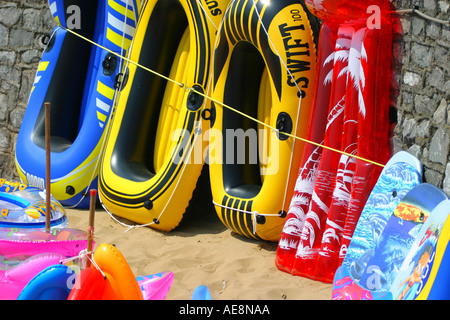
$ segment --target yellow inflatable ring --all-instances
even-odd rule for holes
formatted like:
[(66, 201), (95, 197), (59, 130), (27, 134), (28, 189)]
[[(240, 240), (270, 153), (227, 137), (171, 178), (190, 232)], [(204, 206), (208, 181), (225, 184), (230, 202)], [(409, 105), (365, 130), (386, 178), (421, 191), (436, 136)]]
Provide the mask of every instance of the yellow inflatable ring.
[[(302, 141), (281, 133), (287, 133), (305, 138), (307, 132), (313, 95), (316, 64), (315, 43), (309, 15), (299, 1), (267, 1), (237, 0), (232, 3), (225, 14), (218, 36), (213, 65), (213, 85), (212, 98), (241, 112), (213, 104), (215, 119), (211, 132), (209, 151), (210, 180), (213, 199), (218, 216), (227, 227), (244, 236), (255, 239), (278, 241), (293, 192), (304, 147)], [(250, 115), (255, 119), (246, 118), (243, 114)]]
[(204, 163), (202, 154), (194, 159), (192, 151), (198, 142), (201, 154), (206, 143), (201, 137), (203, 120), (201, 116), (203, 108), (208, 106), (209, 100), (197, 92), (208, 94), (215, 36), (228, 0), (205, 1), (189, 0), (149, 0), (144, 4), (132, 46), (130, 60), (148, 69), (141, 68), (131, 62), (125, 71), (123, 88), (120, 94), (104, 156), (99, 176), (99, 195), (104, 207), (112, 214), (164, 231), (170, 231), (179, 224), (191, 198)]

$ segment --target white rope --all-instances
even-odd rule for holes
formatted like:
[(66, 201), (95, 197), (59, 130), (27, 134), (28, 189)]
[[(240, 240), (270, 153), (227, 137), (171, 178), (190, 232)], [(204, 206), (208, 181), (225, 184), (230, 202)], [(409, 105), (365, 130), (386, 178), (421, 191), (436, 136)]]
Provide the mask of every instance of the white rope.
[(450, 20), (443, 20), (439, 19), (429, 16), (418, 10), (414, 8), (412, 9), (402, 9), (396, 10), (393, 12), (401, 14), (410, 13), (415, 13), (423, 18), (424, 18), (430, 21), (442, 24), (448, 26), (450, 25)]
[(217, 26), (216, 26), (211, 18), (203, 6), (200, 0), (197, 0), (198, 5), (199, 5), (206, 16), (211, 23), (214, 27), (217, 31), (218, 30)]
[(92, 264), (102, 275), (106, 280), (106, 275), (98, 265), (92, 255), (94, 251), (87, 251), (87, 249), (85, 249), (80, 251), (78, 255), (73, 257), (70, 257), (60, 260), (59, 264), (64, 264), (71, 261), (76, 260), (80, 260), (83, 264), (84, 269), (86, 266), (86, 260), (88, 259)]

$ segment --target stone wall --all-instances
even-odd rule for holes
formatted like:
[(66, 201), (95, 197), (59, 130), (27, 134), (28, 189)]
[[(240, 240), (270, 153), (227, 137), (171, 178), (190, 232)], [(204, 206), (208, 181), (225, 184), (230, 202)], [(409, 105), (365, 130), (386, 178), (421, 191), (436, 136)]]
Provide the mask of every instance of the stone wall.
[[(450, 194), (450, 159), (449, 155), (450, 135), (450, 84), (449, 73), (450, 27), (430, 21), (415, 14), (401, 14), (404, 37), (398, 48), (403, 50), (402, 67), (398, 77), (400, 88), (398, 106), (398, 124), (395, 129), (394, 146), (395, 151), (406, 150), (419, 158), (424, 166), (424, 180), (438, 186)], [(51, 17), (46, 0), (24, 0), (8, 1), (0, 0), (0, 178), (17, 178), (14, 162), (14, 152), (15, 142), (26, 106), (29, 94), (43, 47), (39, 39), (51, 31), (55, 25), (55, 21)], [(397, 9), (409, 9), (415, 6), (427, 15), (448, 21), (450, 9), (448, 0), (394, 0)]]
[[(398, 123), (395, 129), (394, 145), (395, 151), (405, 150), (414, 155), (422, 162), (424, 169), (424, 180), (441, 188), (450, 195), (450, 158), (449, 154), (450, 138), (450, 80), (449, 76), (450, 60), (450, 27), (425, 19), (415, 14), (400, 14), (404, 34), (403, 41), (403, 50), (402, 69), (399, 75), (400, 93), (398, 104)], [(412, 8), (416, 5), (418, 10), (429, 16), (444, 20), (449, 21), (450, 3), (446, 0), (398, 0), (395, 4), (398, 9)]]

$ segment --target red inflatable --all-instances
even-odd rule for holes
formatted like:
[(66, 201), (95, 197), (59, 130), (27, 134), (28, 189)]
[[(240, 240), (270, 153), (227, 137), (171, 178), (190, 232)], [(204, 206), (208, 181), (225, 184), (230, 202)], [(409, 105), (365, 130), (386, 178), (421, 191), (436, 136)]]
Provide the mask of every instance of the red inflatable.
[(76, 279), (74, 287), (71, 291), (68, 297), (68, 300), (103, 300), (104, 295), (107, 282), (105, 278), (101, 272), (97, 269), (93, 267), (89, 267), (82, 270), (78, 275)]
[[(363, 45), (366, 53), (366, 58), (361, 60), (362, 64), (363, 74), (370, 75), (365, 81), (362, 93), (366, 110), (370, 110), (364, 116), (360, 114), (358, 118), (358, 156), (367, 159), (383, 164), (387, 162), (392, 154), (390, 145), (391, 125), (389, 118), (389, 110), (391, 105), (390, 86), (392, 53), (385, 48), (391, 48), (392, 42), (392, 29), (389, 24), (380, 29), (366, 29)], [(364, 205), (382, 170), (380, 166), (357, 159), (355, 172), (352, 184), (352, 192), (341, 243), (341, 251), (337, 268), (342, 262)]]
[[(385, 164), (391, 155), (389, 144), (392, 133), (392, 124), (389, 117), (391, 77), (392, 37), (389, 2), (385, 0), (362, 2), (335, 0), (305, 0), (306, 4), (312, 13), (325, 21), (321, 29), (318, 51), (318, 70), (314, 106), (307, 139), (317, 142), (322, 139), (323, 145), (345, 152), (344, 154), (325, 148), (309, 145), (305, 152), (290, 208), (277, 249), (276, 264), (280, 270), (329, 283), (333, 281), (335, 271), (342, 261), (363, 207), (382, 169), (378, 164)], [(359, 160), (349, 155), (355, 155), (372, 161)]]
[(347, 211), (352, 190), (352, 183), (354, 176), (356, 159), (347, 155), (347, 154), (356, 155), (357, 151), (358, 121), (358, 114), (366, 114), (364, 103), (362, 96), (360, 77), (361, 73), (361, 62), (364, 58), (361, 53), (362, 43), (366, 28), (361, 28), (352, 34), (352, 36), (348, 59), (344, 117), (343, 122), (341, 148), (346, 154), (341, 154), (339, 157), (338, 169), (336, 175), (336, 182), (328, 212), (326, 224), (324, 228), (321, 246), (318, 256), (315, 270), (316, 274), (314, 277), (330, 283), (333, 279), (334, 273), (338, 266), (338, 258), (341, 245), (340, 241), (345, 224)]

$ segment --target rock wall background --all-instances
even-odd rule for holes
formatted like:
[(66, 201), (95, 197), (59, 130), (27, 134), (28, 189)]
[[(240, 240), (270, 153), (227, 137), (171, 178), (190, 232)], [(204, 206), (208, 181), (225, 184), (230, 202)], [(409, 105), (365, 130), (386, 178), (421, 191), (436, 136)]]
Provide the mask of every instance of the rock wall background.
[[(401, 14), (401, 20), (404, 35), (403, 40), (395, 45), (394, 50), (403, 50), (401, 71), (398, 76), (400, 91), (398, 103), (398, 123), (395, 129), (394, 150), (406, 150), (417, 157), (424, 165), (424, 180), (441, 188), (450, 195), (450, 82), (449, 73), (450, 27), (430, 21), (415, 14)], [(43, 48), (41, 38), (52, 30), (57, 25), (49, 12), (47, 0), (22, 0), (10, 1), (0, 0), (0, 178), (18, 178), (14, 163), (15, 143), (26, 107), (28, 98)], [(427, 15), (449, 21), (450, 4), (448, 0), (393, 0), (396, 9), (410, 9), (415, 7)]]

